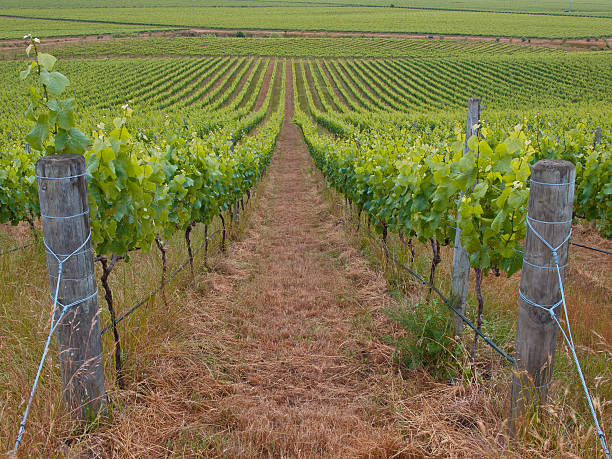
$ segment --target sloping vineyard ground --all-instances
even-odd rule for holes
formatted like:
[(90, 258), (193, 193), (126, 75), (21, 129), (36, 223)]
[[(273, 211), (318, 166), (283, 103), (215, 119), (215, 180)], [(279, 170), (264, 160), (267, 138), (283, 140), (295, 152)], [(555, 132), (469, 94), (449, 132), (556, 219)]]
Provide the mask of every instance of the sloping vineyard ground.
[[(297, 58), (288, 48), (275, 58), (266, 44), (228, 56), (219, 47), (208, 54), (198, 47), (204, 42), (188, 40), (171, 53), (172, 41), (153, 58), (69, 59), (59, 63), (75, 85), (68, 90), (79, 100), (79, 124), (101, 143), (119, 105), (136, 108), (125, 124), (134, 137), (130, 147), (135, 161), (157, 172), (146, 184), (169, 212), (154, 213), (149, 204), (132, 208), (136, 221), (155, 221), (136, 238), (127, 230), (117, 246), (106, 226), (135, 223), (129, 214), (106, 212), (126, 205), (104, 166), (90, 169), (96, 252), (130, 254), (130, 261), (120, 261), (111, 280), (120, 314), (159, 284), (160, 258), (152, 241), (161, 234), (167, 240), (171, 269), (183, 262), (185, 227), (195, 222), (193, 242), (215, 237), (206, 258), (198, 258), (192, 275), (187, 268), (168, 289), (169, 307), (157, 296), (119, 325), (123, 342), (124, 388), (116, 388), (110, 332), (103, 338), (107, 384), (113, 405), (110, 417), (76, 431), (62, 407), (57, 359), (50, 353), (21, 451), (25, 456), (160, 457), (547, 457), (595, 455), (598, 445), (566, 348), (558, 347), (552, 404), (525, 428), (519, 443), (508, 443), (506, 422), (511, 369), (480, 341), (472, 366), (466, 353), (451, 355), (458, 374), (436, 378), (425, 367), (400, 364), (401, 339), (417, 334), (396, 319), (398, 310), (418, 318), (424, 341), (429, 321), (449, 314), (356, 230), (356, 210), (335, 189), (368, 206), (358, 222), (380, 235), (385, 217), (389, 219), (388, 246), (410, 257), (405, 235), (415, 248), (413, 267), (423, 273), (429, 270), (429, 234), (422, 244), (394, 229), (414, 229), (400, 219), (391, 196), (390, 187), (418, 185), (433, 191), (436, 179), (479, 171), (452, 153), (463, 140), (465, 98), (476, 94), (484, 98), (487, 138), (496, 152), (508, 135), (516, 142), (504, 144), (529, 158), (573, 154), (580, 168), (576, 191), (579, 220), (571, 241), (611, 250), (609, 200), (611, 71), (609, 53), (569, 56), (558, 51), (526, 50), (504, 44), (454, 48), (446, 43), (375, 41), (366, 55), (356, 55), (351, 41), (320, 50), (312, 40)], [(0, 226), (0, 251), (19, 249), (0, 257), (0, 349), (13, 357), (0, 361), (0, 447), (11, 448), (50, 319), (44, 251), (25, 221), (37, 216), (27, 178), (33, 175), (21, 103), (27, 89), (0, 82), (0, 100), (10, 114), (0, 123), (0, 198), (14, 205), (1, 208), (3, 221), (21, 222), (17, 227)], [(610, 437), (612, 384), (610, 315), (612, 267), (610, 256), (572, 247), (566, 293), (578, 349), (606, 434)], [(478, 222), (507, 237), (505, 248), (490, 237), (486, 249), (502, 263), (517, 257), (506, 254), (510, 240), (518, 252), (525, 231), (514, 228), (514, 215), (524, 216), (528, 163), (504, 156), (503, 183), (491, 172), (488, 202), (516, 202), (513, 212)], [(508, 278), (490, 275), (482, 281), (485, 309), (483, 328), (508, 354), (513, 352), (519, 272)], [(414, 221), (439, 241), (452, 238), (458, 212), (449, 195), (419, 201), (428, 211), (414, 212)], [(452, 250), (443, 246), (435, 283), (447, 292)], [(1, 73), (17, 77), (23, 61), (0, 62)], [(136, 45), (128, 41), (109, 48), (131, 56)], [(92, 160), (110, 164), (114, 160), (108, 149)], [(381, 58), (388, 48), (402, 45), (397, 58)], [(102, 326), (111, 322), (100, 296)], [(600, 145), (592, 139), (595, 127), (604, 128)], [(74, 55), (97, 56), (75, 46)], [(229, 245), (222, 253), (221, 233)], [(450, 216), (435, 213), (443, 205)]]
[[(566, 112), (586, 113), (597, 118), (603, 118), (599, 113), (610, 104), (612, 97), (608, 88), (612, 73), (609, 54), (568, 55), (564, 53), (543, 53), (536, 57), (529, 54), (507, 55), (500, 48), (490, 56), (478, 56), (478, 49), (469, 53), (439, 54), (435, 47), (428, 47), (429, 57), (382, 59), (327, 58), (304, 61), (307, 78), (316, 69), (314, 84), (333, 89), (338, 98), (332, 111), (369, 110), (398, 110), (410, 114), (435, 111), (446, 117), (451, 113), (459, 116), (468, 97), (477, 95), (483, 98), (486, 110), (520, 113), (537, 109), (554, 112), (560, 106), (567, 107)], [(136, 108), (137, 128), (142, 129), (151, 124), (143, 119), (168, 115), (177, 122), (195, 125), (202, 118), (201, 107), (205, 105), (214, 111), (222, 107), (227, 113), (233, 108), (230, 99), (240, 94), (235, 90), (241, 78), (249, 79), (252, 85), (259, 83), (260, 67), (253, 62), (257, 57), (217, 57), (87, 59), (66, 60), (61, 62), (61, 70), (71, 78), (73, 85), (70, 89), (80, 107), (81, 125), (93, 130), (101, 117), (111, 119), (116, 113), (117, 107), (129, 101)], [(20, 139), (26, 128), (20, 115), (23, 110), (20, 103), (27, 94), (27, 87), (21, 84), (16, 88), (8, 77), (0, 85), (0, 102), (9, 112), (0, 121), (0, 145), (9, 138)], [(18, 60), (0, 63), (1, 74), (16, 75), (23, 64)], [(316, 43), (310, 43), (311, 49), (316, 51)], [(245, 103), (237, 102), (242, 109)]]
[[(366, 267), (363, 258), (343, 240), (342, 229), (321, 195), (319, 179), (308, 173), (310, 160), (299, 129), (291, 123), (291, 109), (289, 105), (270, 169), (245, 235), (231, 246), (227, 258), (216, 260), (216, 272), (198, 277), (201, 293), (189, 292), (189, 319), (172, 332), (171, 343), (162, 350), (153, 378), (156, 389), (146, 393), (133, 410), (119, 416), (114, 427), (103, 437), (90, 439), (93, 452), (113, 450), (120, 454), (162, 455), (165, 447), (189, 455), (198, 453), (228, 457), (287, 456), (358, 456), (372, 453), (382, 456), (398, 451), (402, 442), (398, 428), (383, 412), (377, 413), (372, 390), (381, 391), (399, 377), (388, 367), (389, 347), (366, 338), (368, 351), (379, 364), (367, 365), (351, 353), (360, 352), (362, 338), (352, 322), (368, 316), (384, 305), (372, 300), (393, 301), (384, 294), (384, 280)], [(189, 357), (184, 351), (194, 345), (202, 350)], [(139, 430), (138, 438), (125, 438), (123, 432)], [(140, 426), (143, 416), (156, 420), (146, 426)], [(196, 402), (176, 405), (173, 400), (194, 400)], [(184, 374), (178, 386), (171, 383), (180, 374)], [(169, 431), (158, 426), (176, 426)], [(292, 100), (291, 87), (285, 98)]]
[[(486, 454), (503, 451), (492, 436), (477, 430), (467, 434), (455, 418), (468, 417), (501, 434), (500, 413), (491, 408), (480, 409), (485, 397), (474, 388), (461, 395), (418, 376), (407, 382), (392, 364), (392, 348), (383, 340), (381, 331), (394, 329), (381, 311), (397, 303), (387, 292), (386, 281), (348, 241), (342, 224), (324, 196), (319, 176), (315, 173), (299, 128), (291, 123), (293, 96), (288, 83), (286, 114), (270, 169), (243, 237), (232, 245), (226, 257), (215, 259), (213, 273), (199, 275), (176, 314), (181, 318), (149, 355), (156, 363), (143, 368), (141, 388), (133, 406), (119, 413), (105, 432), (88, 436), (78, 448), (94, 455), (114, 454), (142, 457), (163, 455), (169, 452), (185, 456), (262, 457), (416, 457), (426, 454), (446, 456), (443, 438), (456, 448), (455, 455)], [(450, 407), (447, 402), (456, 395), (464, 402)], [(438, 409), (437, 419), (428, 418)], [(422, 411), (420, 417), (409, 414)]]
[(9, 17), (23, 17), (31, 19), (33, 24), (39, 19), (79, 21), (98, 23), (102, 22), (139, 25), (145, 28), (149, 25), (173, 28), (237, 28), (273, 30), (280, 32), (287, 30), (305, 30), (346, 32), (386, 32), (430, 34), (439, 33), (443, 34), (559, 38), (565, 37), (610, 36), (612, 32), (612, 17), (579, 17), (575, 16), (453, 11), (440, 11), (408, 9), (355, 7), (355, 6), (265, 6), (254, 8), (216, 7), (201, 7), (183, 8), (169, 7), (147, 8), (91, 8), (57, 9), (40, 8), (32, 9), (0, 9), (0, 14)]
[[(351, 243), (360, 244), (349, 226), (344, 225), (336, 204), (314, 170), (300, 130), (290, 122), (293, 111), (292, 75), (288, 72), (285, 117), (271, 166), (243, 235), (231, 246), (227, 255), (213, 260), (213, 272), (199, 275), (192, 289), (188, 289), (176, 315), (181, 318), (145, 358), (156, 363), (144, 366), (139, 393), (130, 409), (119, 413), (103, 433), (85, 436), (78, 448), (96, 456), (109, 452), (140, 457), (167, 454), (237, 457), (496, 457), (547, 457), (560, 447), (518, 445), (506, 450), (505, 409), (508, 369), (486, 350), (482, 351), (488, 377), (482, 384), (450, 385), (436, 383), (423, 372), (400, 372), (394, 364), (393, 349), (384, 335), (402, 334), (383, 312), (397, 308), (403, 301), (389, 294), (387, 283), (379, 271), (373, 270), (366, 256)], [(578, 251), (573, 262), (568, 294), (572, 303), (579, 304), (589, 288), (598, 292), (591, 300), (602, 305), (610, 295), (605, 286), (612, 268), (604, 255), (586, 257)], [(517, 276), (510, 279), (488, 278), (485, 285), (487, 303), (500, 311), (514, 306)], [(610, 247), (591, 231), (579, 228), (580, 241)], [(418, 303), (425, 294), (409, 286), (410, 303)], [(502, 299), (495, 291), (513, 291), (512, 298)], [(453, 253), (446, 249), (441, 256), (448, 266)], [(488, 330), (503, 323), (492, 321)], [(569, 366), (558, 371), (572, 373)]]

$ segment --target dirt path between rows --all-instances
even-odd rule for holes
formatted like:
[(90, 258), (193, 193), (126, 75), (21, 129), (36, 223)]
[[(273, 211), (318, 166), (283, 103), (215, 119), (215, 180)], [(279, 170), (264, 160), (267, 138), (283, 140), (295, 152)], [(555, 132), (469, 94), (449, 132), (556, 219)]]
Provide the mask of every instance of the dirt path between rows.
[[(300, 130), (290, 122), (293, 114), (290, 66), (287, 62), (286, 115), (268, 177), (269, 183), (251, 220), (252, 228), (241, 243), (235, 244), (231, 258), (237, 273), (232, 294), (221, 301), (231, 300), (240, 339), (235, 341), (236, 373), (241, 376), (232, 387), (232, 394), (218, 401), (217, 409), (231, 414), (231, 425), (219, 425), (220, 429), (231, 432), (231, 439), (226, 446), (233, 456), (309, 457), (318, 456), (343, 457), (376, 453), (383, 458), (396, 451), (402, 441), (398, 427), (386, 424), (392, 420), (373, 413), (373, 392), (381, 391), (395, 379), (386, 348), (375, 348), (372, 343), (361, 342), (353, 323), (360, 314), (370, 314), (390, 300), (385, 294), (385, 282), (380, 276), (366, 269), (363, 261), (345, 241), (340, 223), (331, 217), (319, 190), (320, 182), (308, 172), (312, 167)], [(375, 360), (366, 365), (364, 360)]]
[(398, 332), (382, 310), (396, 305), (380, 272), (372, 269), (362, 254), (352, 246), (342, 220), (335, 216), (298, 127), (290, 122), (293, 116), (293, 90), (290, 61), (286, 61), (287, 83), (285, 116), (273, 159), (248, 218), (247, 228), (223, 255), (212, 260), (212, 271), (197, 275), (194, 284), (172, 308), (171, 325), (162, 333), (151, 333), (130, 370), (129, 390), (112, 393), (112, 398), (119, 406), (109, 424), (80, 441), (72, 452), (97, 457), (344, 458), (386, 458), (449, 457), (449, 443), (455, 446), (452, 457), (490, 454), (496, 435), (465, 427), (479, 421), (493, 429), (501, 420), (483, 406), (484, 393), (459, 386), (436, 384), (418, 371), (406, 381), (392, 361), (392, 349), (382, 336)]
[[(201, 288), (190, 294), (191, 317), (179, 325), (178, 337), (170, 337), (171, 346), (155, 350), (157, 366), (147, 380), (147, 395), (131, 410), (117, 415), (115, 426), (88, 444), (98, 454), (153, 456), (181, 451), (188, 456), (198, 454), (227, 457), (388, 457), (402, 449), (402, 434), (393, 416), (375, 394), (396, 392), (400, 379), (390, 359), (392, 349), (373, 336), (375, 330), (385, 318), (379, 310), (391, 304), (382, 275), (369, 269), (363, 257), (347, 242), (341, 221), (331, 215), (299, 128), (291, 123), (293, 108), (291, 65), (287, 60), (286, 114), (269, 173), (243, 239), (230, 246), (227, 256), (215, 262), (215, 271), (200, 278)], [(176, 444), (179, 433), (190, 438), (182, 451)]]

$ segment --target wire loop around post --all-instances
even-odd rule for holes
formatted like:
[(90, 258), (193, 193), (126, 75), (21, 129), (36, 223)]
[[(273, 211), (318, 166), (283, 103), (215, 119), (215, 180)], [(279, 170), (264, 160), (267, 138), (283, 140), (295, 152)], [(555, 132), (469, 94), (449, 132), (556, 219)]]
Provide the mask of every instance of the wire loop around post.
[[(564, 239), (557, 247), (553, 247), (544, 237), (537, 232), (531, 223), (532, 221), (544, 224), (556, 224), (567, 223), (571, 224), (571, 219), (567, 222), (548, 222), (533, 219), (527, 215), (526, 220), (526, 227), (551, 251), (555, 264), (561, 297), (559, 301), (553, 305), (541, 305), (529, 299), (519, 290), (520, 297), (526, 304), (547, 311), (556, 323), (565, 341), (571, 352), (587, 401), (602, 448), (607, 459), (610, 459), (610, 453), (606, 443), (605, 436), (600, 426), (597, 415), (576, 352), (574, 343), (568, 314), (561, 269), (557, 252), (564, 244), (568, 243), (572, 233), (572, 228), (570, 227), (567, 235)], [(557, 316), (555, 309), (562, 305), (567, 330), (564, 329)]]
[(44, 180), (67, 180), (76, 178), (85, 177), (87, 173), (83, 173), (69, 176), (59, 177), (50, 177), (35, 175), (36, 180), (37, 179)]
[[(91, 228), (89, 233), (85, 240), (71, 253), (66, 255), (55, 253), (48, 245), (43, 237), (43, 243), (47, 252), (55, 258), (58, 264), (58, 272), (56, 276), (50, 274), (50, 278), (57, 279), (55, 286), (55, 295), (51, 294), (51, 299), (53, 304), (50, 329), (45, 344), (37, 372), (24, 413), (22, 420), (19, 424), (19, 430), (15, 444), (11, 453), (16, 454), (24, 434), (30, 409), (42, 372), (43, 367), (48, 353), (52, 337), (55, 331), (68, 311), (75, 306), (90, 300), (97, 296), (97, 291), (86, 297), (72, 302), (66, 305), (62, 304), (59, 300), (59, 292), (62, 281), (63, 266), (71, 257), (91, 251), (91, 248), (83, 250), (91, 240)], [(56, 319), (57, 312), (59, 313)]]

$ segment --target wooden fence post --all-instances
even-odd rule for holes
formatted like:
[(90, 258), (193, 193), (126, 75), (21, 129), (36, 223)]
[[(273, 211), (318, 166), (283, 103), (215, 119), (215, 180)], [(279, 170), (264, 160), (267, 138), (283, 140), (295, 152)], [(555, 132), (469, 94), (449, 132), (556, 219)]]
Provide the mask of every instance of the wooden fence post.
[(63, 306), (68, 306), (56, 329), (64, 399), (67, 407), (77, 420), (91, 421), (106, 404), (103, 361), (94, 264), (91, 244), (84, 156), (64, 154), (45, 157), (36, 162), (36, 172), (44, 240), (46, 246), (50, 291), (54, 299), (59, 276), (58, 302), (53, 321), (60, 319)]
[[(461, 235), (461, 230), (457, 227), (454, 246), (451, 285), (450, 303), (461, 312), (465, 315), (469, 275), (470, 267), (468, 254), (462, 246), (460, 241)], [(474, 135), (478, 135), (478, 125), (480, 121), (481, 103), (479, 98), (470, 98), (468, 101), (468, 109), (466, 127), (466, 137), (464, 147), (464, 153), (469, 153), (468, 140)], [(463, 322), (459, 315), (452, 313), (455, 322), (454, 335), (459, 338), (462, 335), (463, 327)], [(461, 193), (460, 198), (464, 195)]]
[[(566, 239), (570, 235), (574, 195), (575, 166), (571, 162), (559, 160), (541, 160), (532, 167), (528, 212), (528, 220), (518, 308), (518, 318), (515, 349), (515, 365), (512, 383), (510, 417), (511, 433), (514, 433), (514, 422), (528, 407), (537, 405), (546, 401), (552, 374), (558, 327), (556, 322), (549, 311), (532, 305), (528, 301), (547, 307), (558, 304), (561, 300), (561, 290), (553, 252), (538, 237), (534, 230), (556, 250), (562, 280), (564, 280), (569, 253), (569, 245)], [(554, 308), (554, 313), (558, 316), (562, 308), (561, 304)]]

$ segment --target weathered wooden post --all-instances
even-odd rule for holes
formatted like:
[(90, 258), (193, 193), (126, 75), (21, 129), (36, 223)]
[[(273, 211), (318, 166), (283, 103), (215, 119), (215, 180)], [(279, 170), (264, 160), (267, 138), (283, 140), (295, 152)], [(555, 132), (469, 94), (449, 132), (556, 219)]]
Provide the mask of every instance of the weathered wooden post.
[(84, 157), (80, 155), (66, 154), (44, 157), (36, 162), (36, 172), (44, 241), (46, 246), (50, 289), (53, 302), (57, 292), (57, 302), (54, 317), (57, 338), (64, 399), (68, 408), (77, 420), (92, 420), (106, 404), (102, 350), (95, 274), (91, 242)]
[[(568, 240), (571, 229), (574, 194), (575, 167), (571, 162), (559, 160), (541, 160), (532, 167), (523, 268), (521, 282), (515, 350), (515, 364), (511, 397), (511, 433), (514, 433), (514, 422), (526, 408), (546, 401), (552, 376), (558, 326), (552, 314), (558, 316), (562, 308), (561, 304), (562, 294), (556, 264), (560, 267), (561, 278), (564, 282), (569, 252)], [(555, 249), (554, 253), (543, 241)]]
[[(453, 258), (450, 301), (453, 306), (465, 315), (469, 275), (470, 267), (468, 254), (462, 246), (460, 241), (461, 235), (461, 230), (457, 227), (455, 239)], [(479, 98), (470, 98), (468, 101), (468, 110), (466, 126), (466, 137), (464, 147), (464, 153), (469, 153), (468, 140), (474, 135), (478, 135), (478, 126), (480, 122), (481, 103)], [(463, 327), (463, 321), (458, 315), (453, 313), (455, 324), (454, 333), (457, 338), (462, 335)], [(460, 198), (464, 195), (461, 193)]]

